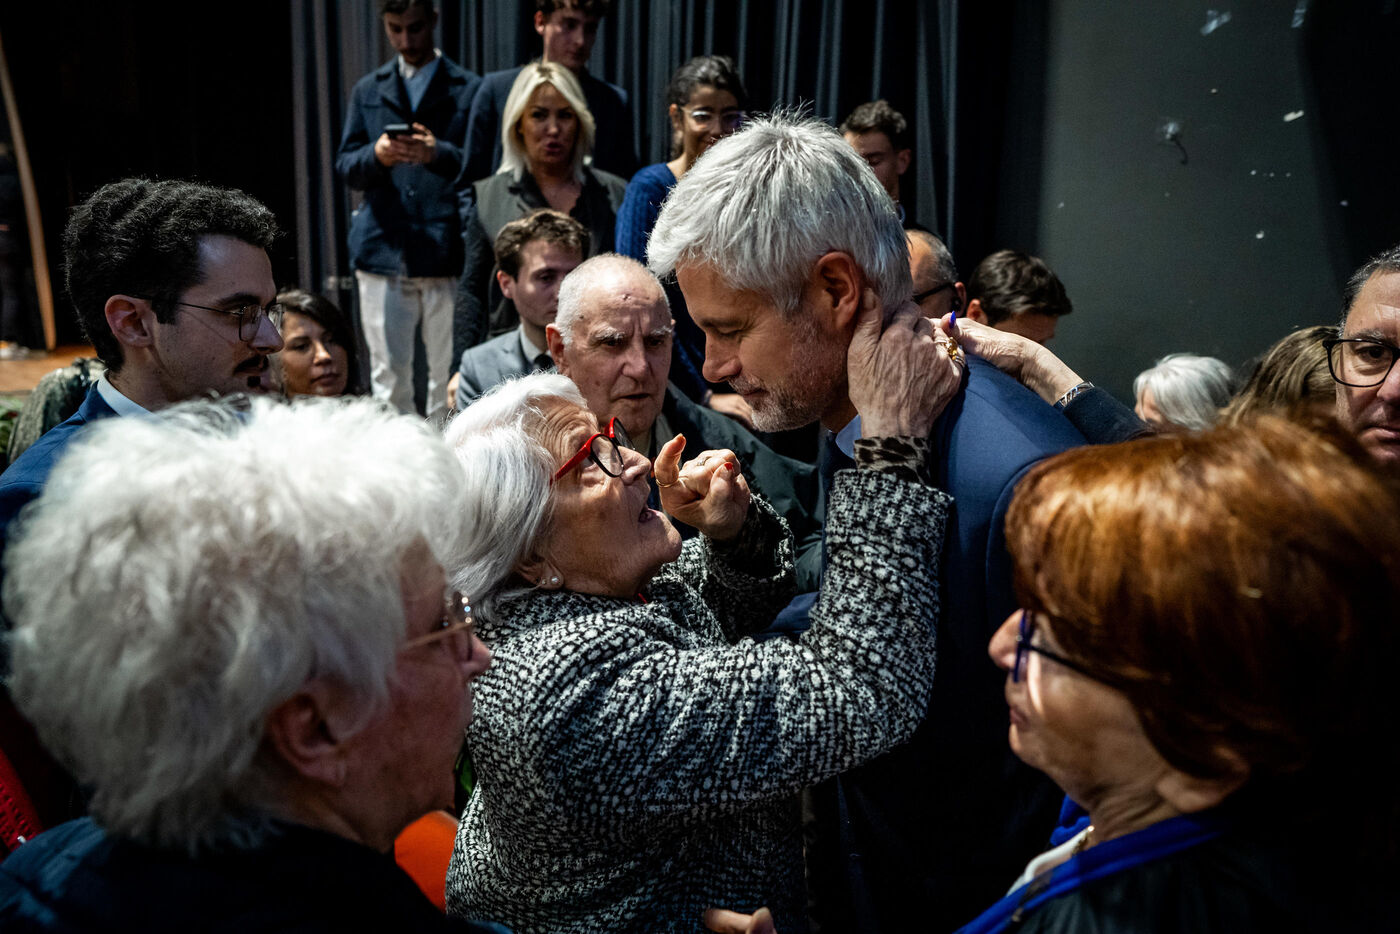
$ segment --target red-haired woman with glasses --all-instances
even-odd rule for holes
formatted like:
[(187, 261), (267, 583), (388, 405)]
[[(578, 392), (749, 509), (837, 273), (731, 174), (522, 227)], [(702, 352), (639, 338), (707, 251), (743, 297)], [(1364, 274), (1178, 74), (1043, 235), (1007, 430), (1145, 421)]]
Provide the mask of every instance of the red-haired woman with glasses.
[[(930, 326), (912, 311), (887, 326), (879, 346), (909, 337), (918, 374), (882, 372), (893, 385), (863, 409), (867, 430), (897, 425), (890, 435), (857, 441), (857, 469), (837, 474), (827, 515), (827, 569), (811, 628), (798, 641), (745, 639), (768, 624), (793, 594), (792, 537), (772, 507), (753, 495), (732, 451), (707, 451), (682, 464), (683, 437), (663, 445), (654, 467), (664, 509), (703, 533), (683, 545), (668, 516), (647, 507), (651, 462), (628, 447), (616, 420), (600, 426), (566, 377), (540, 374), (507, 383), (468, 408), (448, 429), (448, 438), (477, 492), (466, 509), (470, 546), (453, 581), (471, 597), (478, 625), (495, 658), (494, 674), (479, 681), (476, 718), (466, 740), (477, 782), (463, 818), (446, 890), (450, 914), (500, 921), (518, 931), (697, 930), (705, 908), (717, 906), (751, 912), (769, 903), (780, 931), (806, 928), (798, 790), (865, 761), (908, 738), (924, 714), (933, 672), (938, 566), (949, 499), (927, 483), (926, 431), (959, 383), (962, 363), (935, 347)], [(875, 364), (852, 384), (874, 385)]]
[(1021, 605), (990, 641), (991, 658), (1005, 670), (1011, 747), (1021, 759), (1049, 774), (1088, 815), (1087, 826), (1032, 862), (1008, 896), (963, 930), (976, 933), (1008, 931), (1192, 932), (1395, 930), (1393, 909), (1380, 903), (1396, 872), (1396, 756), (1391, 709), (1400, 607), (1400, 494), (1350, 436), (1266, 415), (1258, 423), (1068, 452), (1040, 464), (1021, 482), (1006, 518)]

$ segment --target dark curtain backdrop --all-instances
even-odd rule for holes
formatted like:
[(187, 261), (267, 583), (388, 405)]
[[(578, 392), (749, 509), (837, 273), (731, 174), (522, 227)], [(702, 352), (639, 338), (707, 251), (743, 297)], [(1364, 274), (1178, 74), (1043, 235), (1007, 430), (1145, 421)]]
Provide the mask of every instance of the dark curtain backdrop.
[[(834, 124), (861, 102), (884, 96), (911, 121), (915, 143), (914, 161), (902, 184), (905, 204), (925, 226), (951, 235), (954, 229), (950, 196), (955, 130), (951, 117), (956, 61), (956, 0), (617, 0), (603, 21), (589, 70), (625, 88), (631, 95), (635, 136), (642, 165), (665, 159), (669, 140), (663, 92), (672, 71), (693, 54), (730, 54), (738, 63), (755, 111), (799, 104)], [(333, 164), (349, 92), (356, 80), (392, 56), (371, 0), (292, 0), (291, 9), (299, 279), (352, 307), (354, 288), (344, 240), (353, 196), (334, 175)], [(540, 45), (531, 23), (532, 2), (439, 0), (438, 43), (444, 54), (478, 73), (511, 67), (539, 55)]]

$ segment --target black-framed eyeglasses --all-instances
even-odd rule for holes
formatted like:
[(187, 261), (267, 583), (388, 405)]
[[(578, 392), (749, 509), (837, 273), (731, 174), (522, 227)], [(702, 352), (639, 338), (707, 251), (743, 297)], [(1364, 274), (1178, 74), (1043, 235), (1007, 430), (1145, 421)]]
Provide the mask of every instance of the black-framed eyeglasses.
[(174, 304), (218, 313), (238, 318), (239, 340), (246, 342), (254, 339), (264, 318), (270, 320), (274, 328), (280, 331), (285, 305), (274, 301), (265, 307), (255, 304), (251, 304), (232, 309), (220, 308), (181, 301), (176, 301)]
[(1322, 341), (1327, 353), (1329, 372), (1336, 383), (1356, 388), (1365, 388), (1375, 386), (1385, 381), (1400, 354), (1400, 348), (1387, 342), (1372, 338), (1333, 338)]
[(1032, 643), (1032, 639), (1036, 629), (1035, 615), (1028, 610), (1023, 609), (1019, 623), (1015, 658), (1012, 673), (1013, 682), (1020, 682), (1024, 674), (1029, 653), (1034, 652), (1086, 677), (1099, 682), (1103, 680), (1082, 665), (1057, 653)]
[[(923, 292), (915, 294), (912, 299), (915, 304), (922, 305), (924, 300), (946, 290), (954, 288), (954, 282), (945, 282)], [(955, 294), (952, 300), (952, 311), (960, 311), (959, 302)]]
[(406, 641), (400, 651), (408, 651), (451, 638), (451, 647), (456, 655), (465, 661), (470, 661), (474, 656), (474, 624), (468, 599), (455, 589), (445, 599), (443, 617), (430, 633)]
[(632, 448), (631, 440), (622, 425), (615, 416), (609, 422), (606, 431), (597, 432), (589, 436), (580, 449), (556, 471), (550, 482), (556, 482), (586, 460), (590, 460), (610, 477), (620, 477), (625, 467), (621, 448)]

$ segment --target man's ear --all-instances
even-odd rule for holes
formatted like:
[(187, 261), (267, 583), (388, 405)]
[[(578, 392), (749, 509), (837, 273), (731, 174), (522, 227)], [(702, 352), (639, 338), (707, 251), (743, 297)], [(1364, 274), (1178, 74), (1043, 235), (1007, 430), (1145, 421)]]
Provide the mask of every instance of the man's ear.
[(534, 29), (542, 38), (544, 33), (547, 20), (546, 14), (543, 11), (537, 10), (534, 14)]
[[(966, 288), (963, 282), (959, 281), (954, 283), (954, 290), (956, 293), (956, 310), (960, 311), (967, 307)], [(980, 311), (980, 303), (979, 305), (979, 313)]]
[(974, 299), (967, 303), (965, 316), (971, 320), (984, 324), (991, 325), (979, 299)]
[(109, 297), (104, 306), (104, 313), (109, 329), (118, 342), (126, 346), (150, 346), (154, 341), (152, 325), (155, 321), (155, 313), (148, 300), (124, 294), (118, 294)]
[(814, 264), (803, 299), (825, 318), (834, 332), (842, 332), (850, 328), (859, 311), (862, 292), (866, 284), (865, 276), (849, 253), (834, 251), (822, 255)]
[(565, 361), (562, 335), (554, 323), (549, 323), (545, 328), (547, 347), (549, 353), (559, 373), (566, 376), (570, 375)]
[(293, 770), (306, 778), (334, 786), (342, 785), (348, 776), (345, 748), (353, 723), (344, 701), (344, 691), (335, 688), (324, 679), (312, 679), (296, 694), (273, 709), (265, 719), (265, 734), (274, 749)]
[(497, 270), (496, 275), (497, 281), (504, 297), (514, 302), (514, 292), (517, 281), (502, 270)]
[(895, 156), (897, 175), (903, 175), (908, 170), (912, 155), (912, 150), (908, 149), (898, 150)]

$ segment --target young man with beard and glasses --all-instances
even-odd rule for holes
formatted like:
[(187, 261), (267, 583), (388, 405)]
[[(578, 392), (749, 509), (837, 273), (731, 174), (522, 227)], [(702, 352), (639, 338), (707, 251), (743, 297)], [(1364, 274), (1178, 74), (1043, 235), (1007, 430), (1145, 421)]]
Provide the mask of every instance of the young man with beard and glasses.
[(43, 487), (50, 470), (76, 432), (90, 421), (113, 416), (141, 415), (198, 396), (264, 392), (269, 355), (282, 349), (275, 284), (267, 251), (278, 232), (274, 217), (264, 205), (242, 192), (183, 181), (131, 179), (105, 185), (74, 210), (64, 234), (66, 285), (86, 336), (106, 369), (76, 414), (44, 435), (0, 476), (0, 548), (9, 525)]
[[(907, 439), (927, 460), (936, 483), (955, 497), (940, 581), (941, 615), (937, 625), (937, 674), (927, 717), (911, 741), (813, 791), (816, 836), (808, 850), (808, 879), (815, 917), (823, 931), (952, 930), (978, 913), (978, 899), (999, 897), (1027, 859), (1040, 850), (1054, 823), (1062, 795), (1044, 777), (1017, 763), (1006, 747), (1002, 677), (987, 659), (984, 645), (1015, 605), (1003, 520), (1015, 484), (1034, 462), (1085, 441), (1051, 406), (993, 366), (969, 357), (966, 382), (925, 437)], [(866, 163), (831, 126), (780, 116), (758, 121), (718, 143), (681, 179), (664, 205), (648, 246), (649, 265), (658, 276), (675, 273), (694, 320), (706, 334), (705, 378), (728, 381), (750, 403), (756, 428), (775, 431), (818, 420), (836, 436), (823, 453), (825, 474), (848, 465), (861, 421), (847, 381), (848, 350), (862, 306), (883, 305), (887, 322), (904, 306), (913, 309), (908, 248), (893, 202)]]

